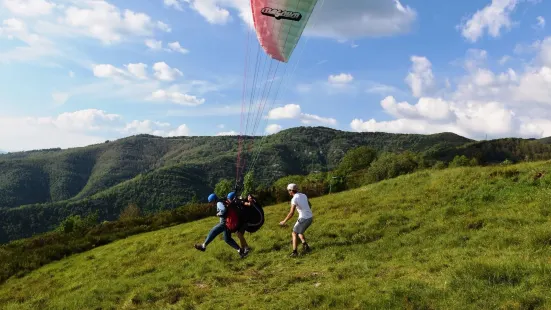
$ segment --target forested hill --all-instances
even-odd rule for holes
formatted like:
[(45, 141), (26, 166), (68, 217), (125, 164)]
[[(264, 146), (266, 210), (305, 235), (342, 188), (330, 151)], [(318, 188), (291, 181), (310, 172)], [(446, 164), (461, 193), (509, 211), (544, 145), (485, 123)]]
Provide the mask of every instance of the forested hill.
[[(151, 212), (178, 207), (198, 198), (203, 199), (221, 179), (235, 179), (238, 136), (201, 137), (180, 137), (164, 138), (147, 135), (140, 135), (90, 146), (65, 150), (57, 149), (32, 151), (0, 155), (0, 243), (50, 230), (71, 214), (86, 215), (97, 210), (100, 220), (111, 220), (117, 218), (121, 211), (130, 204), (135, 204), (144, 211)], [(511, 139), (478, 142), (450, 133), (429, 135), (345, 132), (322, 127), (300, 127), (282, 131), (266, 137), (249, 137), (245, 146), (245, 160), (249, 168), (254, 161), (254, 176), (256, 185), (270, 186), (274, 181), (284, 176), (331, 170), (336, 167), (347, 151), (358, 146), (369, 146), (380, 152), (398, 152), (411, 151), (431, 162), (439, 160), (449, 162), (457, 155), (465, 155), (482, 163), (500, 162), (506, 159), (514, 161), (551, 158), (551, 146), (534, 141)]]
[[(0, 208), (12, 208), (28, 204), (62, 201), (73, 198), (78, 199), (88, 197), (143, 174), (153, 173), (162, 168), (179, 168), (185, 170), (200, 167), (204, 174), (201, 181), (211, 188), (222, 178), (235, 177), (235, 166), (238, 144), (238, 138), (234, 136), (210, 137), (188, 137), (164, 138), (147, 135), (139, 135), (101, 144), (65, 150), (55, 149), (5, 154), (0, 157)], [(424, 135), (400, 135), (381, 133), (359, 133), (343, 132), (325, 128), (293, 128), (265, 138), (262, 142), (260, 138), (248, 138), (249, 143), (245, 148), (245, 155), (250, 155), (262, 147), (260, 156), (255, 164), (255, 171), (265, 183), (269, 184), (279, 177), (290, 174), (304, 174), (314, 170), (325, 170), (332, 169), (350, 148), (361, 145), (367, 145), (382, 151), (423, 151), (437, 145), (456, 146), (471, 141), (453, 134)], [(251, 156), (247, 156), (247, 166), (251, 165)]]

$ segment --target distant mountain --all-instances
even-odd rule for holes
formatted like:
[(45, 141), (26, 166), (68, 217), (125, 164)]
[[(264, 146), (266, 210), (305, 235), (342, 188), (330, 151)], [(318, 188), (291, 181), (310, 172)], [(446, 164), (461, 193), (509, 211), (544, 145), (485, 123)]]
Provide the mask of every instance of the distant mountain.
[[(163, 209), (170, 209), (184, 204), (197, 197), (202, 200), (222, 178), (235, 179), (238, 136), (222, 136), (178, 137), (164, 138), (148, 135), (137, 135), (109, 142), (65, 150), (53, 149), (5, 154), (0, 157), (0, 243), (49, 230), (69, 215), (78, 214), (84, 215), (97, 210), (102, 220), (114, 220), (129, 203), (136, 203), (142, 210), (152, 212)], [(425, 154), (427, 159), (449, 161), (456, 155), (464, 154), (470, 157), (478, 157), (481, 162), (499, 162), (507, 159), (524, 158), (520, 146), (528, 142), (522, 139), (512, 140), (503, 144), (500, 140), (477, 142), (453, 133), (441, 133), (432, 135), (346, 132), (322, 127), (299, 127), (282, 131), (276, 134), (264, 137), (247, 137), (244, 147), (244, 156), (247, 168), (253, 167), (256, 181), (268, 186), (281, 177), (293, 174), (307, 174), (313, 171), (327, 171), (334, 168), (349, 149), (365, 145), (380, 151), (402, 152), (411, 151)], [(538, 146), (547, 146), (536, 142)]]

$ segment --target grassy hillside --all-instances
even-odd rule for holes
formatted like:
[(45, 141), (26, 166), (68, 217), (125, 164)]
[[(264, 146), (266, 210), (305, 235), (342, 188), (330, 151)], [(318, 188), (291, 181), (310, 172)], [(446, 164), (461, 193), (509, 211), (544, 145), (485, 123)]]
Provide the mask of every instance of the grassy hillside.
[(291, 227), (281, 228), (276, 225), (288, 211), (288, 204), (266, 207), (267, 222), (261, 231), (246, 236), (254, 251), (243, 260), (221, 240), (216, 239), (204, 254), (193, 249), (193, 243), (201, 241), (217, 219), (211, 218), (132, 237), (50, 264), (22, 278), (12, 278), (0, 287), (0, 303), (6, 309), (85, 309), (110, 308), (133, 309), (216, 309), (223, 308), (262, 309), (316, 308), (359, 309), (531, 309), (551, 307), (551, 268), (548, 263), (551, 252), (551, 203), (549, 198), (551, 162), (539, 162), (512, 166), (461, 168), (419, 172), (357, 189), (312, 200), (315, 221), (307, 233), (313, 252), (295, 259), (288, 258)]

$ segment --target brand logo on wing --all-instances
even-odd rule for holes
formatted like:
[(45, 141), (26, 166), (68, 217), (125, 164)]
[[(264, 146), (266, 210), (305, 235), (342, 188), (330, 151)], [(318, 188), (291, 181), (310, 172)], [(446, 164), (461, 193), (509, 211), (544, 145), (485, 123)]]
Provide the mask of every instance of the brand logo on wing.
[(302, 17), (302, 15), (300, 12), (296, 12), (265, 7), (260, 11), (263, 15), (275, 17), (277, 19), (286, 19), (296, 21), (300, 21)]

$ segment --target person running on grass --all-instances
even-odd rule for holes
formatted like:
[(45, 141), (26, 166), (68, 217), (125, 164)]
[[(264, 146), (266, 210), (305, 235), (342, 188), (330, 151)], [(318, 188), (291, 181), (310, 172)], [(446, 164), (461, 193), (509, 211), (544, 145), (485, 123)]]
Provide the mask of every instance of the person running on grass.
[(211, 204), (216, 204), (217, 208), (217, 212), (216, 216), (220, 217), (219, 223), (212, 228), (206, 238), (203, 244), (195, 244), (195, 248), (200, 251), (205, 251), (208, 244), (214, 240), (219, 234), (224, 233), (224, 238), (225, 242), (233, 248), (238, 251), (239, 255), (243, 258), (248, 254), (248, 251), (246, 252), (241, 248), (239, 246), (231, 236), (231, 233), (226, 226), (226, 215), (227, 207), (230, 203), (233, 198), (230, 194), (227, 200), (217, 198), (216, 194), (210, 194), (207, 201)]
[(290, 211), (284, 220), (279, 223), (283, 227), (288, 220), (294, 216), (295, 208), (299, 213), (298, 219), (293, 228), (292, 235), (292, 243), (293, 251), (290, 256), (295, 257), (298, 255), (297, 250), (297, 234), (301, 241), (303, 248), (303, 254), (311, 250), (306, 240), (304, 234), (306, 230), (311, 224), (313, 220), (313, 216), (308, 198), (305, 194), (299, 192), (296, 184), (291, 183), (287, 187), (287, 191), (291, 197), (292, 195)]

